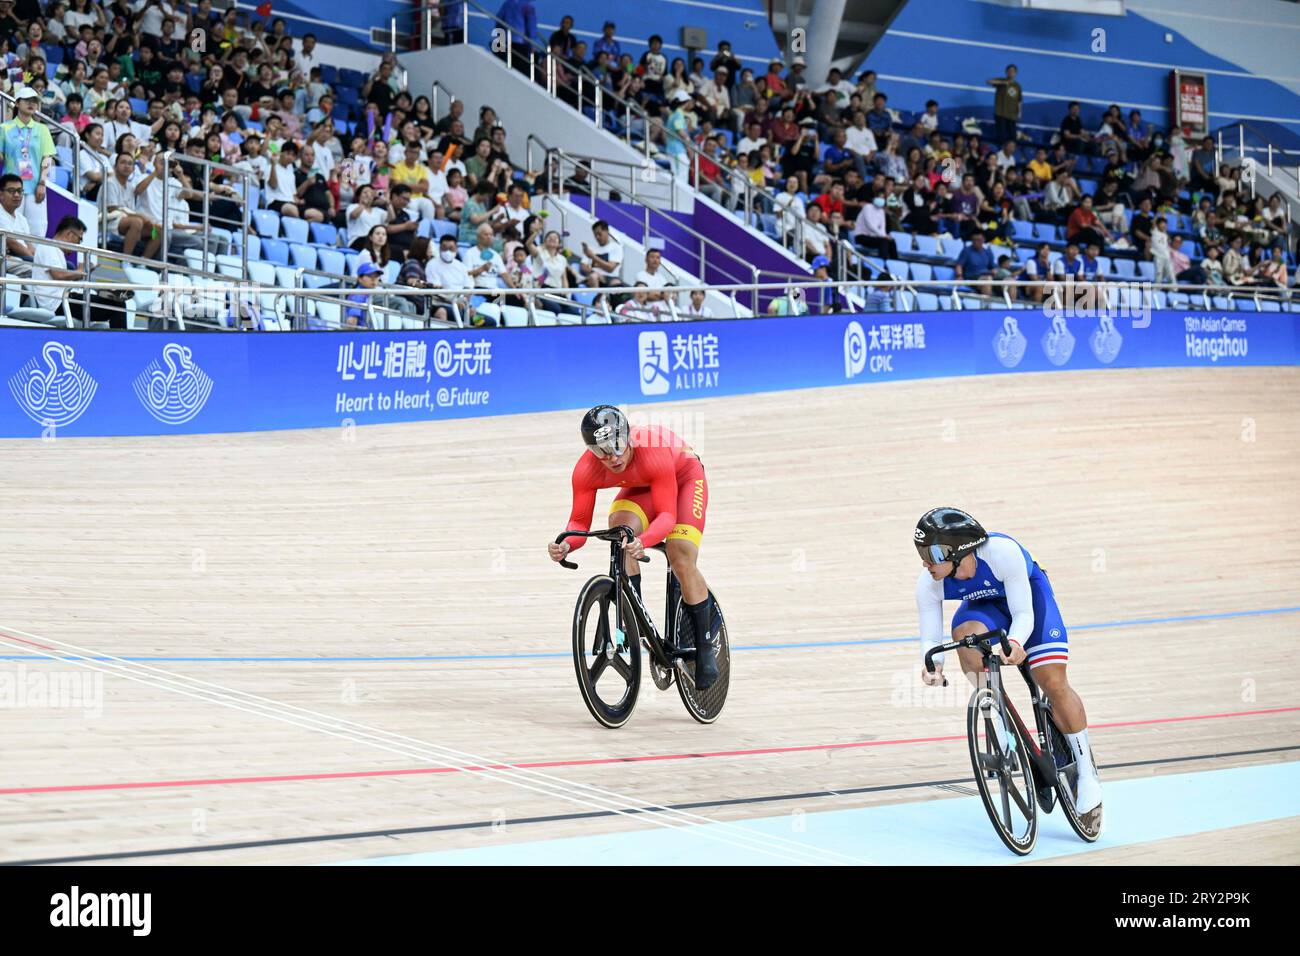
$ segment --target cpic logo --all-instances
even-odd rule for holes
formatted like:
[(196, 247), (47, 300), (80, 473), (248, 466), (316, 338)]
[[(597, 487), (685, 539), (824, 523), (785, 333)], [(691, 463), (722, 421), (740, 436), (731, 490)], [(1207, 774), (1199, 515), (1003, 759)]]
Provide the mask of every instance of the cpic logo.
[(1058, 314), (1051, 321), (1049, 328), (1044, 334), (1041, 341), (1044, 353), (1048, 359), (1053, 365), (1062, 366), (1068, 362), (1072, 354), (1075, 344), (1075, 338), (1069, 330), (1064, 317)]
[(62, 427), (72, 423), (84, 413), (91, 403), (97, 390), (97, 382), (74, 361), (74, 348), (56, 341), (47, 341), (42, 349), (43, 369), (39, 358), (33, 357), (9, 379), (9, 389), (20, 407), (37, 425)]
[(926, 534), (924, 530), (919, 527), (914, 530), (914, 539), (917, 541), (924, 541)]
[(867, 353), (866, 335), (862, 326), (855, 320), (849, 323), (845, 330), (843, 342), (845, 373), (845, 379), (851, 379), (864, 370), (866, 365)]
[(164, 424), (177, 425), (190, 421), (202, 410), (211, 394), (213, 380), (194, 363), (191, 348), (173, 342), (164, 346), (162, 357), (165, 371), (155, 358), (133, 382), (135, 394), (147, 411), (156, 419)]
[(1113, 319), (1108, 316), (1101, 316), (1098, 325), (1089, 338), (1089, 344), (1092, 351), (1097, 360), (1105, 364), (1110, 364), (1117, 358), (1122, 346), (1123, 338), (1116, 328)]
[(648, 331), (639, 333), (638, 344), (640, 375), (640, 389), (643, 395), (665, 395), (670, 389), (669, 371), (669, 346), (667, 333), (662, 331)]
[(1020, 332), (1016, 319), (1010, 316), (1004, 316), (1002, 328), (993, 341), (994, 352), (1000, 363), (1007, 368), (1014, 368), (1019, 364), (1023, 357), (1027, 344), (1027, 338)]

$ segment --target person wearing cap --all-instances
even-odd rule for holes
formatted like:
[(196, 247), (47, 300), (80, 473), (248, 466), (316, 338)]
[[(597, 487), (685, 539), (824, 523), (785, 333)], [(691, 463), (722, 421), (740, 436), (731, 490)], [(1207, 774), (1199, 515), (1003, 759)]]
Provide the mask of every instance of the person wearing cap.
[(16, 92), (17, 116), (0, 126), (5, 172), (17, 175), (20, 179), (24, 190), (23, 213), (31, 228), (31, 235), (44, 238), (47, 230), (46, 177), (53, 164), (55, 149), (49, 130), (35, 118), (40, 95), (29, 86), (22, 86)]
[[(347, 308), (344, 315), (344, 327), (348, 329), (363, 329), (368, 327), (367, 317), (371, 295), (359, 291), (347, 295), (347, 302), (356, 304)], [(358, 266), (356, 274), (359, 289), (372, 290), (378, 287), (382, 270), (372, 263), (366, 262)]]
[(617, 63), (622, 54), (621, 46), (615, 38), (616, 24), (612, 21), (606, 20), (602, 28), (602, 36), (593, 43), (592, 48), (593, 62), (602, 52), (607, 53), (610, 63)]
[(734, 86), (742, 67), (740, 62), (733, 53), (731, 45), (729, 41), (724, 40), (719, 42), (717, 52), (710, 64), (710, 69), (717, 73), (721, 68), (726, 70), (724, 76), (729, 88)]
[(688, 165), (686, 143), (690, 135), (690, 123), (686, 110), (692, 98), (685, 90), (679, 89), (672, 96), (672, 108), (665, 123), (667, 138), (665, 150), (670, 160), (678, 167), (680, 172), (684, 174)]
[(791, 67), (785, 79), (786, 84), (792, 93), (808, 85), (804, 75), (804, 71), (806, 64), (805, 58), (801, 55), (793, 58)]
[(718, 68), (715, 72), (713, 80), (704, 86), (701, 95), (708, 107), (713, 121), (716, 125), (725, 126), (731, 126), (733, 122), (731, 111), (730, 91), (728, 85), (729, 70), (724, 66)]

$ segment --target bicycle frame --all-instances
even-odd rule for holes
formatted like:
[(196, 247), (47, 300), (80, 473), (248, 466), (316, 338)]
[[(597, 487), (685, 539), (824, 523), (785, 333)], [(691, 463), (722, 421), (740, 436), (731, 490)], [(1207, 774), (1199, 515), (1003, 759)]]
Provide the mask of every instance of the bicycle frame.
[(1047, 800), (1044, 810), (1049, 812), (1055, 797), (1053, 783), (1056, 778), (1057, 770), (1045, 721), (1050, 720), (1050, 703), (1032, 677), (1026, 664), (1022, 664), (1017, 667), (1029, 690), (1035, 717), (1036, 731), (1031, 735), (1016, 709), (1006, 694), (1002, 684), (1001, 672), (1002, 662), (991, 650), (991, 645), (985, 656), (989, 687), (996, 695), (1001, 704), (1003, 720), (1013, 722), (1021, 737), (1031, 749), (1029, 755), (1031, 767), (1039, 793), (1039, 801)]
[[(668, 567), (669, 576), (666, 591), (665, 632), (662, 639), (640, 595), (628, 583), (621, 543), (636, 536), (630, 527), (620, 525), (602, 532), (566, 532), (557, 537), (557, 544), (568, 537), (593, 537), (609, 541), (611, 547), (609, 574), (614, 583), (615, 594), (626, 594), (640, 633), (645, 639), (645, 643), (657, 665), (668, 670), (676, 670), (676, 661), (694, 659), (695, 648), (681, 649), (676, 646), (676, 617), (673, 613), (674, 605), (680, 597), (680, 586), (669, 562)], [(616, 627), (624, 634), (622, 601), (615, 601)], [(651, 548), (663, 552), (667, 561), (667, 549), (662, 543)], [(561, 561), (562, 565), (572, 569), (578, 567), (571, 562)], [(643, 557), (640, 561), (648, 563), (650, 559)]]

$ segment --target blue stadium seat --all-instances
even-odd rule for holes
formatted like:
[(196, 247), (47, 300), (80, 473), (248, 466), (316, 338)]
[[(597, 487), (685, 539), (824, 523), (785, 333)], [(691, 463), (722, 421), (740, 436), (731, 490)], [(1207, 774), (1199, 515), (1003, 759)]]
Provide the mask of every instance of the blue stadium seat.
[(1212, 307), (1216, 310), (1223, 311), (1230, 311), (1235, 310), (1235, 299), (1228, 296), (1216, 295), (1211, 298)]
[(900, 255), (913, 252), (913, 237), (911, 233), (900, 231), (890, 231), (889, 235), (894, 241)]
[(133, 114), (137, 116), (143, 116), (147, 114), (148, 110), (148, 104), (146, 100), (132, 97), (128, 100)]
[(929, 263), (913, 262), (910, 264), (911, 278), (919, 282), (929, 281), (933, 274), (932, 267)]
[(1136, 263), (1134, 259), (1118, 258), (1114, 260), (1115, 273), (1119, 276), (1126, 279), (1135, 279), (1137, 274)]
[(346, 273), (346, 258), (342, 251), (321, 248), (317, 250), (318, 268), (322, 271), (341, 276)]
[(1035, 238), (1035, 223), (1019, 220), (1012, 220), (1011, 225), (1011, 235), (1014, 240), (1028, 242), (1032, 242)]
[(265, 262), (288, 266), (289, 262), (289, 244), (279, 239), (263, 238), (261, 252), (261, 259)]
[(916, 254), (930, 258), (943, 258), (942, 254), (940, 250), (939, 241), (937, 237), (916, 234), (913, 238), (916, 248)]
[(917, 292), (917, 306), (922, 311), (937, 311), (939, 308), (938, 297), (931, 293)]
[(321, 81), (326, 84), (332, 86), (338, 81), (338, 68), (329, 64), (321, 64)]
[(280, 223), (284, 237), (292, 243), (300, 243), (305, 244), (309, 242), (309, 224), (305, 219), (297, 218), (283, 218)]
[(280, 236), (280, 216), (277, 212), (266, 209), (253, 209), (252, 214), (252, 219), (255, 230), (260, 236), (273, 239)]
[(440, 241), (443, 235), (448, 235), (458, 236), (459, 225), (456, 222), (448, 220), (438, 220), (436, 219), (431, 222), (433, 237)]
[(1156, 274), (1154, 262), (1146, 261), (1138, 261), (1135, 263), (1137, 276), (1141, 279), (1150, 282), (1154, 282)]
[(294, 266), (307, 269), (317, 269), (317, 249), (313, 246), (295, 242), (290, 244), (290, 257)]
[(909, 264), (905, 261), (893, 259), (889, 259), (886, 263), (886, 267), (889, 274), (895, 278), (904, 279), (909, 278)]
[(1050, 223), (1046, 223), (1038, 222), (1033, 224), (1034, 228), (1034, 238), (1038, 241), (1055, 241), (1057, 238), (1057, 225)]
[(338, 244), (338, 231), (337, 227), (329, 223), (310, 223), (310, 236), (313, 243), (325, 245), (334, 246)]

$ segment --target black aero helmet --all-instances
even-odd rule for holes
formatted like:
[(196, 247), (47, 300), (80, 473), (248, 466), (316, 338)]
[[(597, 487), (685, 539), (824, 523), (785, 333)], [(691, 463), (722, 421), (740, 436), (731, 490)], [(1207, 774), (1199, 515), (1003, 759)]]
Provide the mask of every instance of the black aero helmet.
[(581, 428), (582, 438), (588, 449), (599, 458), (619, 457), (628, 448), (630, 441), (630, 425), (625, 415), (617, 407), (610, 405), (598, 405), (587, 412), (583, 418)]
[(971, 516), (965, 512), (954, 508), (940, 507), (927, 512), (918, 522), (914, 534), (914, 543), (921, 559), (931, 564), (939, 564), (951, 560), (955, 565), (969, 553), (988, 540), (988, 535), (981, 525)]

